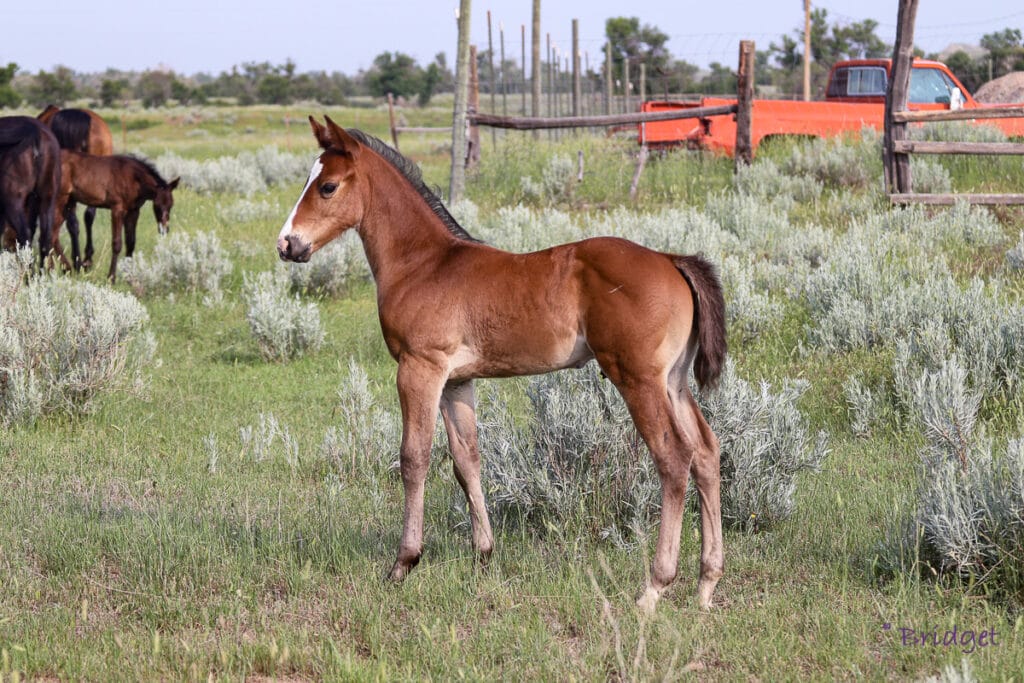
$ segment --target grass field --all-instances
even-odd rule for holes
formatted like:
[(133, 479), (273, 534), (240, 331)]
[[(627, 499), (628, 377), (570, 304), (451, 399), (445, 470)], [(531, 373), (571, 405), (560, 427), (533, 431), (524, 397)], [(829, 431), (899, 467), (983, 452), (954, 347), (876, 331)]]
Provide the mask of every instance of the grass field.
[[(89, 415), (53, 414), (0, 432), (0, 680), (640, 680), (916, 680), (966, 671), (979, 680), (1024, 680), (1024, 598), (1017, 587), (969, 577), (878, 571), (880, 549), (915, 496), (923, 436), (907, 416), (889, 416), (867, 436), (855, 436), (843, 383), (851, 376), (878, 378), (890, 372), (895, 344), (827, 351), (811, 342), (817, 321), (799, 283), (811, 277), (777, 260), (784, 237), (806, 251), (820, 243), (824, 261), (856, 226), (888, 215), (878, 183), (850, 188), (829, 185), (782, 205), (734, 188), (730, 161), (687, 152), (651, 159), (635, 205), (627, 198), (636, 152), (628, 139), (503, 137), (496, 149), (484, 133), (484, 166), (468, 180), (470, 233), (490, 230), (519, 202), (541, 227), (522, 243), (548, 243), (621, 224), (680, 220), (662, 227), (668, 239), (691, 246), (705, 223), (733, 223), (734, 246), (706, 245), (711, 260), (736, 258), (768, 279), (764, 319), (742, 303), (726, 272), (726, 300), (742, 309), (729, 341), (738, 374), (751, 382), (805, 379), (811, 384), (798, 404), (811, 429), (827, 432), (830, 451), (821, 471), (799, 475), (793, 515), (766, 530), (726, 530), (726, 570), (711, 612), (699, 611), (694, 598), (699, 545), (695, 524), (684, 521), (679, 577), (648, 620), (633, 606), (653, 550), (656, 527), (626, 546), (600, 539), (583, 511), (571, 510), (542, 529), (514, 523), (498, 526), (495, 557), (487, 571), (478, 570), (458, 509), (457, 486), (440, 439), (427, 485), (426, 549), (421, 563), (400, 587), (380, 580), (394, 558), (401, 526), (401, 484), (387, 467), (371, 473), (341, 469), (321, 452), (327, 428), (339, 425), (339, 394), (354, 359), (367, 373), (378, 406), (396, 414), (395, 367), (381, 341), (372, 282), (354, 282), (342, 296), (315, 299), (327, 334), (323, 349), (285, 363), (264, 362), (249, 329), (241, 293), (245, 273), (275, 268), (275, 236), (301, 188), (301, 180), (251, 196), (178, 190), (171, 231), (215, 232), (234, 263), (220, 303), (204, 303), (202, 293), (142, 296), (159, 347), (145, 395), (103, 395)], [(267, 107), (109, 113), (117, 150), (204, 160), (272, 146), (312, 157), (315, 151), (305, 116), (316, 111)], [(933, 212), (909, 214), (904, 257), (942, 259), (962, 288), (977, 275), (1006, 308), (1020, 307), (1024, 274), (1005, 270), (1003, 254), (1017, 243), (1024, 213), (1003, 209), (993, 220), (998, 234), (983, 243), (964, 238), (923, 239), (915, 231)], [(555, 156), (574, 160), (585, 149), (586, 180), (555, 200), (524, 192), (521, 176), (540, 178)], [(980, 416), (995, 441), (1021, 435), (1024, 412), (1017, 387), (984, 397)], [(1000, 162), (994, 181), (983, 164), (950, 162), (954, 188), (1011, 191), (1024, 177), (1019, 162)], [(428, 183), (447, 188), (446, 136), (411, 135), (401, 149), (421, 164)], [(271, 414), (294, 439), (293, 449), (278, 441), (258, 457), (239, 435)], [(386, 109), (329, 110), (337, 122), (387, 138)], [(95, 271), (74, 277), (101, 284), (110, 250), (107, 218), (100, 213)], [(484, 383), (524, 411), (526, 380)], [(158, 240), (148, 207), (140, 221), (139, 251), (151, 254)], [(411, 112), (410, 125), (444, 125), (444, 111)], [(244, 221), (232, 217), (239, 201), (263, 203), (264, 210)], [(769, 150), (757, 164), (785, 163), (792, 149)], [(958, 643), (941, 642), (955, 627)]]

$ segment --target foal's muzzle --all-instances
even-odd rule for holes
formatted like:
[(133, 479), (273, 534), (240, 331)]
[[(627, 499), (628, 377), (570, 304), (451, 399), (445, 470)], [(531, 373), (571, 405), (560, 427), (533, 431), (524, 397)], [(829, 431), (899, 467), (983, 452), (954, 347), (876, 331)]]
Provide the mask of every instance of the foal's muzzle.
[(278, 240), (277, 247), (281, 260), (289, 260), (299, 262), (308, 262), (311, 256), (312, 250), (312, 245), (295, 234), (291, 234)]

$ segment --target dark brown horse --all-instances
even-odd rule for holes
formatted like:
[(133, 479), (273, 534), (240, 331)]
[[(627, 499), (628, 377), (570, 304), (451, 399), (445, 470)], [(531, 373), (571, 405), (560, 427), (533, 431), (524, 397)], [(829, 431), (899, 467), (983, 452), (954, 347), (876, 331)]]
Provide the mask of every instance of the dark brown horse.
[(8, 226), (13, 230), (17, 246), (23, 247), (31, 243), (35, 225), (38, 220), (40, 236), (40, 266), (42, 267), (52, 239), (54, 215), (61, 175), (60, 152), (57, 141), (50, 129), (29, 116), (0, 117), (0, 233)]
[(379, 141), (355, 130), (343, 130), (328, 118), (324, 127), (309, 117), (322, 152), (312, 167), (306, 186), (280, 233), (277, 246), (281, 259), (301, 261), (350, 228), (360, 236), (377, 285), (379, 317), (387, 347), (398, 363), (397, 382), (403, 421), (400, 463), (405, 496), (404, 529), (390, 579), (401, 581), (419, 560), (422, 553), (424, 486), (436, 418), (439, 408), (447, 430), (456, 476), (466, 494), (472, 521), (474, 545), (485, 562), (493, 549), (493, 537), (481, 487), (473, 379), (533, 374), (581, 366), (593, 358), (620, 392), (655, 461), (662, 485), (661, 525), (649, 580), (637, 604), (650, 611), (677, 573), (681, 523), (688, 477), (692, 471), (700, 500), (702, 544), (698, 596), (701, 607), (708, 607), (724, 566), (720, 505), (719, 443), (690, 393), (687, 379), (691, 366), (701, 387), (716, 383), (726, 354), (723, 294), (714, 267), (699, 257), (660, 253), (619, 238), (595, 238), (527, 254), (507, 253), (473, 240), (455, 221), (423, 183), (415, 166)]
[[(65, 207), (75, 202), (111, 210), (112, 246), (111, 262), (108, 277), (115, 280), (117, 260), (122, 247), (122, 228), (127, 256), (132, 256), (135, 246), (136, 226), (141, 208), (146, 201), (152, 201), (154, 213), (160, 234), (166, 234), (171, 210), (173, 206), (173, 190), (178, 186), (179, 178), (166, 182), (150, 162), (135, 157), (122, 155), (96, 156), (69, 150), (61, 150), (61, 182), (58, 200), (58, 227)], [(77, 269), (81, 264), (77, 231), (69, 224), (74, 262)], [(55, 231), (54, 248), (66, 262)], [(86, 249), (86, 259), (92, 258), (91, 242)]]
[[(61, 109), (51, 104), (36, 118), (48, 125), (54, 133), (61, 148), (96, 155), (113, 155), (113, 144), (111, 132), (107, 123), (94, 111), (87, 109)], [(84, 222), (86, 230), (86, 251), (85, 266), (91, 265), (92, 248), (92, 229), (97, 207), (87, 206), (84, 213)], [(69, 232), (78, 232), (78, 222), (75, 203), (71, 203), (65, 210)]]

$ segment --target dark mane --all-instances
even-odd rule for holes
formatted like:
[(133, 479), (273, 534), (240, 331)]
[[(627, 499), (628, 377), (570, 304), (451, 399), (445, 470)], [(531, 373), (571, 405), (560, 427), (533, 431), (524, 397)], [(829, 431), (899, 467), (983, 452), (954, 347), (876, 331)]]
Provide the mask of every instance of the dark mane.
[(359, 130), (350, 128), (345, 131), (380, 156), (402, 174), (405, 179), (411, 184), (425, 201), (434, 213), (454, 236), (467, 241), (481, 242), (463, 229), (449, 212), (437, 194), (430, 190), (423, 181), (421, 172), (417, 165), (402, 155), (382, 141)]
[(87, 151), (91, 120), (87, 112), (80, 109), (64, 109), (57, 112), (50, 120), (51, 129), (55, 135), (61, 148), (83, 152)]
[(130, 160), (142, 167), (142, 169), (154, 179), (159, 187), (163, 187), (167, 186), (167, 182), (163, 178), (152, 162), (147, 159), (132, 154), (127, 155), (122, 155), (122, 157)]

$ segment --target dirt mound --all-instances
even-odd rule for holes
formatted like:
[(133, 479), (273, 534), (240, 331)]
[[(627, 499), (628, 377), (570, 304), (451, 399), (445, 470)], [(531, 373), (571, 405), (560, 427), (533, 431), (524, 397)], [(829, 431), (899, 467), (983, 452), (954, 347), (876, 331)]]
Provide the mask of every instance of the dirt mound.
[(1024, 71), (1015, 71), (984, 84), (974, 93), (974, 97), (978, 102), (991, 104), (1004, 103), (1017, 103), (1024, 102)]

